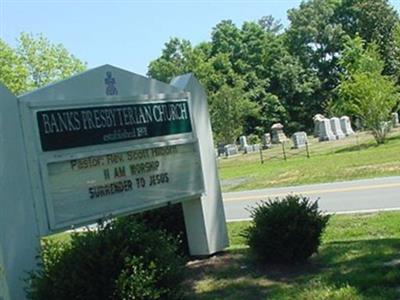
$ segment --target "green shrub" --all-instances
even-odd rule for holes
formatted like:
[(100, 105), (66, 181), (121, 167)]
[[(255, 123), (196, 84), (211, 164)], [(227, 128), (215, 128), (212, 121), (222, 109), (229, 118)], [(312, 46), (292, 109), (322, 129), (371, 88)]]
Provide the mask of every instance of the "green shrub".
[(174, 237), (178, 240), (179, 250), (182, 255), (189, 256), (189, 250), (183, 212), (182, 203), (177, 204), (169, 205), (158, 208), (129, 216), (131, 218), (145, 224), (146, 226), (155, 230), (163, 230)]
[(318, 206), (317, 201), (313, 202), (308, 198), (297, 195), (289, 195), (281, 199), (269, 200), (258, 205), (251, 210), (251, 215), (253, 219), (252, 225), (245, 231), (244, 235), (250, 248), (260, 260), (276, 263), (292, 263), (301, 262), (307, 260), (312, 254), (316, 252), (320, 243), (320, 237), (330, 217), (322, 214), (318, 211)]
[[(55, 300), (67, 300), (138, 299), (181, 299), (180, 283), (182, 278), (183, 259), (176, 254), (177, 245), (174, 239), (162, 231), (148, 230), (145, 225), (127, 218), (123, 218), (111, 222), (94, 231), (73, 234), (70, 244), (47, 240), (44, 244), (41, 255), (42, 259), (39, 264), (39, 270), (30, 274), (30, 285), (28, 289), (28, 298), (36, 300), (42, 299)], [(134, 281), (130, 281), (134, 276), (138, 276)], [(139, 296), (141, 292), (145, 292), (143, 296)]]
[(141, 257), (134, 257), (127, 260), (124, 269), (119, 276), (116, 283), (116, 297), (119, 299), (129, 300), (138, 299), (145, 299), (150, 300), (161, 299), (162, 296), (168, 293), (168, 290), (164, 288), (153, 288), (157, 286), (157, 279), (159, 271), (154, 263), (150, 263), (149, 265), (145, 265)]
[(247, 138), (249, 144), (259, 144), (261, 141), (258, 135), (254, 134), (250, 134)]

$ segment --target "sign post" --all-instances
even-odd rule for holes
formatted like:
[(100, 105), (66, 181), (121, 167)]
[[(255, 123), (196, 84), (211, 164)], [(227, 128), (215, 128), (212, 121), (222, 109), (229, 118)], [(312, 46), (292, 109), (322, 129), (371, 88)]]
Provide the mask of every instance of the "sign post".
[(227, 247), (229, 243), (226, 225), (226, 220), (223, 206), (223, 202), (216, 159), (214, 149), (213, 140), (206, 93), (196, 78), (191, 74), (186, 74), (175, 78), (171, 81), (171, 85), (175, 86), (181, 90), (190, 93), (191, 96), (194, 114), (194, 122), (196, 125), (196, 133), (200, 142), (199, 144), (205, 192), (199, 198), (188, 201), (182, 203), (183, 207), (190, 252), (195, 255), (205, 255), (218, 252)]
[(25, 299), (25, 294), (23, 288), (23, 279), (26, 278), (27, 272), (35, 269), (36, 264), (35, 260), (40, 244), (37, 221), (31, 196), (30, 178), (26, 163), (25, 148), (22, 129), (19, 117), (19, 112), (17, 98), (10, 93), (4, 86), (0, 85), (0, 203), (0, 300), (14, 300)]
[(0, 300), (24, 299), (22, 278), (35, 267), (34, 257), (37, 253), (41, 236), (60, 231), (76, 226), (91, 224), (100, 219), (138, 212), (181, 201), (183, 207), (190, 251), (192, 255), (209, 255), (224, 249), (228, 244), (224, 212), (214, 153), (207, 103), (205, 94), (195, 78), (189, 75), (178, 78), (170, 85), (140, 76), (111, 66), (105, 65), (17, 98), (3, 88), (0, 91), (0, 184), (5, 193), (0, 200), (0, 288)]

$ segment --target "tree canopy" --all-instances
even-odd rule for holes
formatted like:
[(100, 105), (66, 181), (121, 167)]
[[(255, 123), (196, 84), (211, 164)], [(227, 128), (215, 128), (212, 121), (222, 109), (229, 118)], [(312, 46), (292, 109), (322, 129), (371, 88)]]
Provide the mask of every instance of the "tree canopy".
[[(187, 40), (174, 37), (167, 41), (159, 57), (149, 63), (148, 76), (165, 82), (182, 73), (194, 73), (207, 90), (214, 133), (217, 142), (227, 142), (242, 134), (269, 132), (272, 123), (281, 122), (289, 133), (302, 130), (311, 131), (313, 124), (312, 118), (316, 113), (330, 114), (338, 110), (347, 99), (350, 87), (355, 88), (374, 83), (364, 78), (366, 74), (382, 83), (388, 83), (387, 90), (393, 91), (389, 85), (400, 84), (400, 20), (396, 11), (387, 0), (305, 0), (298, 7), (288, 11), (289, 24), (285, 29), (279, 21), (268, 15), (254, 21), (247, 21), (239, 26), (230, 20), (223, 20), (214, 26), (209, 40), (196, 45)], [(13, 49), (0, 39), (0, 80), (16, 94), (24, 92), (70, 76), (86, 69), (86, 64), (68, 52), (63, 45), (51, 43), (45, 36), (22, 33)], [(223, 124), (233, 124), (234, 137), (227, 134)], [(224, 113), (224, 105), (229, 105), (231, 114)]]
[(399, 102), (399, 90), (393, 78), (383, 75), (385, 66), (384, 62), (380, 57), (378, 44), (373, 43), (369, 44), (366, 49), (363, 49), (363, 41), (359, 36), (352, 40), (348, 40), (343, 54), (340, 60), (340, 64), (344, 68), (345, 72), (343, 79), (339, 87), (339, 92), (341, 96), (341, 101), (337, 104), (343, 111), (356, 116), (360, 119), (365, 127), (371, 130), (375, 139), (378, 144), (385, 142), (385, 138), (391, 126), (391, 112), (395, 109)]
[[(242, 94), (242, 99), (254, 103), (259, 110), (259, 114), (249, 114), (243, 112), (244, 119), (241, 134), (257, 133), (270, 130), (271, 125), (276, 122), (283, 123), (287, 131), (311, 130), (313, 116), (318, 113), (330, 114), (331, 110), (343, 97), (338, 88), (355, 65), (350, 66), (351, 52), (362, 56), (354, 62), (360, 64), (369, 63), (362, 60), (364, 50), (373, 43), (382, 65), (381, 76), (389, 76), (400, 83), (400, 21), (397, 13), (387, 0), (306, 0), (298, 7), (288, 11), (289, 24), (286, 29), (270, 15), (255, 21), (246, 21), (239, 27), (230, 20), (223, 20), (212, 29), (210, 40), (193, 46), (189, 41), (173, 37), (166, 43), (161, 56), (150, 63), (148, 73), (151, 77), (168, 82), (172, 77), (182, 73), (193, 72), (208, 91), (212, 118), (221, 118), (222, 113), (216, 111), (224, 108), (212, 103), (220, 101), (224, 91), (235, 90), (235, 95)], [(238, 100), (229, 102), (239, 110), (248, 109)], [(360, 49), (348, 42), (357, 38), (363, 41)], [(215, 137), (220, 138), (220, 128), (214, 126)], [(213, 124), (217, 124), (218, 120), (212, 119)]]
[(13, 49), (0, 39), (0, 82), (4, 83), (12, 92), (16, 94), (26, 90), (27, 86), (28, 70), (24, 66), (20, 57), (16, 54), (14, 49)]
[(61, 44), (55, 45), (42, 35), (33, 36), (32, 34), (22, 33), (18, 39), (16, 47), (12, 48), (0, 39), (0, 81), (6, 85), (13, 93), (18, 94), (40, 87), (55, 81), (61, 80), (86, 69), (86, 64), (68, 52), (68, 50)]

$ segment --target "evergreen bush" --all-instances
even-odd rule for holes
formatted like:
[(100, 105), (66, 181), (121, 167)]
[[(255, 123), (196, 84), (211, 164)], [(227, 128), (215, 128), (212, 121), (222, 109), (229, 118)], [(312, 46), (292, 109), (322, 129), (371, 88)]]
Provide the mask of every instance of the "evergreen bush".
[(183, 210), (181, 202), (176, 204), (171, 204), (155, 209), (150, 210), (137, 214), (132, 215), (128, 217), (144, 224), (148, 227), (155, 230), (162, 230), (175, 237), (178, 241), (179, 250), (180, 254), (185, 256), (189, 256), (189, 250), (185, 225)]
[(250, 248), (259, 259), (263, 261), (275, 263), (293, 263), (302, 262), (308, 259), (313, 253), (317, 252), (321, 235), (329, 219), (329, 215), (323, 215), (318, 209), (317, 201), (313, 202), (308, 198), (297, 195), (288, 195), (282, 199), (269, 200), (258, 205), (251, 210), (251, 215), (253, 219), (252, 225), (247, 229), (244, 235)]
[(251, 145), (256, 144), (260, 144), (261, 142), (261, 140), (258, 135), (254, 134), (250, 134), (247, 139), (249, 144)]
[(175, 239), (160, 230), (149, 230), (145, 225), (128, 218), (123, 218), (112, 221), (96, 230), (83, 233), (73, 233), (70, 243), (47, 240), (43, 246), (38, 271), (32, 272), (29, 279), (28, 298), (35, 300), (81, 300), (98, 300), (141, 299), (145, 300), (160, 299), (181, 299), (180, 283), (182, 279), (183, 260), (177, 253), (177, 244)]

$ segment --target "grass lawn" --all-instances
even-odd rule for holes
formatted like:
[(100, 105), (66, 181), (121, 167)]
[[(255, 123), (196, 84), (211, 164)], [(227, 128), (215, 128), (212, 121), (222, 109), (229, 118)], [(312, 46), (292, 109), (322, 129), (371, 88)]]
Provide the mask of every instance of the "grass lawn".
[(234, 191), (272, 187), (339, 181), (386, 176), (400, 175), (400, 128), (392, 131), (386, 144), (377, 146), (370, 134), (358, 132), (357, 136), (349, 137), (343, 140), (319, 143), (316, 139), (310, 139), (310, 158), (307, 158), (305, 149), (299, 150), (291, 150), (286, 147), (288, 157), (287, 161), (282, 159), (282, 147), (277, 145), (274, 148), (262, 151), (266, 162), (261, 165), (259, 153), (240, 155), (227, 159), (219, 159), (219, 170), (223, 191)]
[(187, 300), (216, 300), (220, 299), (241, 300), (279, 299), (322, 300), (353, 300), (364, 299), (383, 300), (400, 299), (400, 211), (374, 214), (333, 216), (323, 236), (323, 241), (318, 254), (313, 257), (308, 264), (288, 267), (274, 265), (260, 265), (252, 258), (240, 234), (250, 223), (246, 222), (231, 223), (228, 225), (231, 245), (230, 249), (224, 253), (206, 260), (191, 261), (188, 265), (186, 287)]
[(67, 232), (63, 232), (50, 235), (42, 238), (44, 240), (50, 240), (54, 241), (61, 242), (69, 243), (71, 240), (71, 232), (69, 231), (65, 231)]

